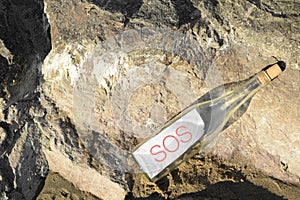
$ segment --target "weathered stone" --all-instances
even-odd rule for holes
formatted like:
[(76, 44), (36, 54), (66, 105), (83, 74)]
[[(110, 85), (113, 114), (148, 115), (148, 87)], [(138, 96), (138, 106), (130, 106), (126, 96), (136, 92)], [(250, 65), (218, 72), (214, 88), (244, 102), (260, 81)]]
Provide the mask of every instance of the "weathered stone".
[(79, 165), (73, 164), (71, 160), (62, 155), (61, 153), (54, 150), (52, 151), (45, 150), (46, 156), (51, 170), (60, 174), (66, 179), (75, 185), (75, 186), (84, 191), (89, 192), (103, 199), (114, 199), (118, 200), (124, 199), (125, 195), (125, 191), (121, 186), (116, 183), (112, 182), (109, 178), (100, 174), (95, 169), (91, 169), (89, 166), (80, 164)]

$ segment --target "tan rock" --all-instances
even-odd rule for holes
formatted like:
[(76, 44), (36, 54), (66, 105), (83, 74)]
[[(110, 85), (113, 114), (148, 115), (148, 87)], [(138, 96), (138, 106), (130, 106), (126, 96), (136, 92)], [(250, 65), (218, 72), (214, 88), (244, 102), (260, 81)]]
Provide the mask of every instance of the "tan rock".
[(117, 184), (108, 179), (107, 177), (102, 175), (95, 170), (90, 168), (86, 165), (82, 164), (74, 164), (67, 158), (66, 158), (58, 151), (53, 150), (51, 151), (44, 149), (44, 152), (47, 158), (49, 164), (50, 170), (51, 170), (60, 174), (66, 179), (72, 183), (81, 190), (88, 192), (96, 196), (101, 199), (113, 199), (120, 200), (124, 199), (125, 195), (124, 189)]

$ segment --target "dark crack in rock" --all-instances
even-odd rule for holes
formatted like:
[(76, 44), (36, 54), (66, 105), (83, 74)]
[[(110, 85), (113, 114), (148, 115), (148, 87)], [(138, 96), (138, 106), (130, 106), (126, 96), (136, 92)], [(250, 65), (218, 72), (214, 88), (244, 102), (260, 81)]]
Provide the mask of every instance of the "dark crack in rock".
[(4, 140), (1, 143), (1, 192), (2, 198), (15, 199), (35, 199), (44, 185), (44, 181), (48, 171), (48, 165), (42, 150), (41, 152), (42, 145), (40, 141), (41, 137), (40, 131), (36, 126), (35, 121), (39, 118), (30, 115), (29, 110), (39, 106), (38, 98), (39, 94), (36, 90), (41, 80), (41, 65), (43, 60), (51, 49), (50, 34), (49, 36), (50, 27), (45, 14), (43, 1), (28, 0), (26, 1), (0, 1), (0, 38), (1, 42), (0, 49), (1, 56), (0, 57), (0, 87), (1, 93), (0, 98), (1, 104), (0, 125), (2, 130), (1, 137), (5, 134)]

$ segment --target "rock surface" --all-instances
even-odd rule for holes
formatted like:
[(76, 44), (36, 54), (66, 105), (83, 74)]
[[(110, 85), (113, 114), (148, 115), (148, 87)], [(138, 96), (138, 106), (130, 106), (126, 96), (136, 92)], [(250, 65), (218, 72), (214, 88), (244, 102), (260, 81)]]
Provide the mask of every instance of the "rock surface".
[[(0, 195), (1, 199), (134, 199), (139, 198), (161, 199), (168, 198), (191, 199), (211, 198), (234, 199), (242, 198), (295, 199), (300, 198), (300, 167), (299, 163), (300, 149), (299, 95), (300, 85), (299, 57), (300, 51), (300, 3), (295, 1), (250, 1), (147, 0), (113, 1), (87, 0), (59, 1), (47, 0), (25, 0), (21, 2), (12, 0), (0, 3)], [(269, 64), (276, 62), (273, 56), (285, 61), (288, 68), (283, 74), (256, 94), (240, 111), (244, 111), (219, 135), (214, 146), (204, 158), (197, 154), (155, 184), (139, 172), (134, 170), (128, 162), (130, 151), (150, 133), (188, 105), (218, 87), (227, 91), (234, 88)]]

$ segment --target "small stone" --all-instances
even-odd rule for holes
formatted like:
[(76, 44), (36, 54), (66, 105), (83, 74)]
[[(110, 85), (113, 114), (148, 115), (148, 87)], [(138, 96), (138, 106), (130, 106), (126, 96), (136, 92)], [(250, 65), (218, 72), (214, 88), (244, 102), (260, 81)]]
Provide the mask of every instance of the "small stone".
[(1, 126), (0, 129), (0, 147), (1, 145), (6, 138), (6, 132)]

